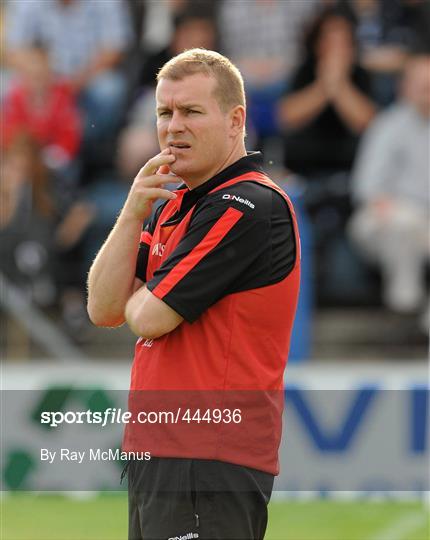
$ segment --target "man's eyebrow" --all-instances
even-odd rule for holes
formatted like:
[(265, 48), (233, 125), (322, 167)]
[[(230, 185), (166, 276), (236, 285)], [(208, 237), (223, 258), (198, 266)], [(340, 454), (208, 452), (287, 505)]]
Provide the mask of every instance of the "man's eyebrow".
[(202, 108), (202, 106), (196, 103), (185, 103), (180, 105), (179, 104), (178, 108), (185, 109)]
[[(177, 105), (177, 108), (182, 110), (187, 109), (191, 109), (198, 108), (202, 110), (203, 106), (196, 103), (185, 103), (183, 104)], [(169, 106), (165, 106), (161, 105), (156, 108), (157, 112), (163, 111), (167, 111), (171, 110)]]

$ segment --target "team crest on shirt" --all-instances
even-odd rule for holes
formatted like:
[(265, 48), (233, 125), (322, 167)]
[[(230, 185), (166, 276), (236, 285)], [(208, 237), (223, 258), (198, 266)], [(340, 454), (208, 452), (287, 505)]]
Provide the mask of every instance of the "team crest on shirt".
[(160, 258), (163, 254), (165, 249), (165, 244), (159, 243), (157, 243), (153, 246), (152, 251), (152, 255), (160, 256)]

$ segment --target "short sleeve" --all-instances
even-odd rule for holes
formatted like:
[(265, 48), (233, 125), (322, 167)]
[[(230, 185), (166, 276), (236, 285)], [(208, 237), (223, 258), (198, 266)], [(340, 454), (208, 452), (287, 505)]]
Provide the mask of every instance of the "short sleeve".
[(195, 212), (187, 232), (171, 255), (154, 274), (153, 278), (147, 283), (147, 288), (156, 296), (161, 299), (189, 322), (193, 322), (207, 309), (227, 294), (232, 285), (241, 279), (246, 280), (247, 273), (266, 248), (270, 234), (270, 219), (265, 218), (258, 212), (253, 212), (253, 203), (239, 196), (240, 202), (234, 202), (221, 196), (214, 200), (206, 200)]

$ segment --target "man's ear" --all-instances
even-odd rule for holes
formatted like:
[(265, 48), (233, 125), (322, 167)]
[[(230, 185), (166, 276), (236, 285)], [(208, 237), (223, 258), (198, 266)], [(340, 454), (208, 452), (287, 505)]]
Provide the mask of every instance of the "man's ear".
[(230, 118), (230, 126), (234, 135), (244, 132), (246, 119), (246, 113), (245, 109), (242, 105), (238, 105), (232, 109), (229, 114)]

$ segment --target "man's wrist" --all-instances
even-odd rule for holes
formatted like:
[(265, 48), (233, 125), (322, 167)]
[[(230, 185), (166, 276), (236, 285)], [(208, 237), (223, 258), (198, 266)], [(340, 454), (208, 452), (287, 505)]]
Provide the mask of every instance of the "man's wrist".
[(124, 206), (118, 217), (118, 222), (122, 223), (127, 224), (130, 226), (132, 225), (136, 225), (141, 226), (143, 222), (148, 216), (144, 215), (142, 216), (138, 216), (133, 210), (129, 209), (125, 206)]
[(135, 227), (140, 230), (142, 225), (146, 218), (143, 217), (139, 218), (132, 212), (127, 211), (123, 209), (118, 217), (117, 224), (121, 226), (122, 225), (129, 227)]

